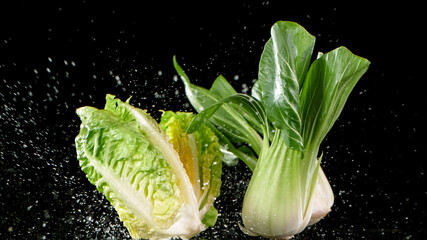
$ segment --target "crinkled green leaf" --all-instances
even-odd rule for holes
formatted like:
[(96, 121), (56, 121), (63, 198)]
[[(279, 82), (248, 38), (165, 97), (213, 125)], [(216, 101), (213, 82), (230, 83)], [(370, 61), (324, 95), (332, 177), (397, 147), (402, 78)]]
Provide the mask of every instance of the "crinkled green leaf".
[(78, 108), (77, 112), (82, 122), (80, 132), (76, 139), (76, 145), (77, 155), (82, 169), (91, 183), (95, 185), (100, 192), (104, 194), (114, 207), (133, 238), (145, 238), (156, 239), (176, 236), (188, 238), (198, 233), (204, 229), (199, 212), (199, 207), (187, 175), (178, 155), (157, 123), (144, 111), (130, 105), (129, 101), (123, 102), (108, 94), (105, 109), (98, 109), (91, 107)]
[(89, 107), (83, 107), (78, 110), (78, 114), (84, 121), (81, 127), (80, 133), (76, 139), (76, 146), (82, 170), (86, 173), (89, 181), (95, 185), (99, 191), (103, 193), (115, 208), (133, 237), (148, 237), (139, 231), (148, 232), (156, 227), (167, 228), (173, 224), (173, 218), (182, 204), (179, 198), (179, 192), (174, 175), (169, 164), (160, 151), (156, 148), (141, 134), (135, 134), (138, 130), (136, 126), (127, 123), (109, 111), (96, 109)]

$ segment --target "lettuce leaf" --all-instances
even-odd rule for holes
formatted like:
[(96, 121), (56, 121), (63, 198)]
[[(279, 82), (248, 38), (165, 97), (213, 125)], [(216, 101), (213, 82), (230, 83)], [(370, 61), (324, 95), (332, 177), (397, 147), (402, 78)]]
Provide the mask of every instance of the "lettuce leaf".
[[(188, 154), (188, 159), (196, 159), (194, 173), (190, 175), (184, 164), (188, 161), (173, 144), (158, 123), (144, 110), (129, 105), (130, 98), (125, 103), (111, 95), (107, 95), (105, 109), (98, 109), (88, 106), (77, 109), (77, 113), (82, 122), (80, 132), (76, 138), (76, 149), (81, 168), (85, 172), (88, 179), (112, 204), (132, 237), (136, 239), (140, 238), (159, 239), (178, 237), (187, 239), (197, 234), (210, 225), (203, 222), (206, 214), (213, 205), (213, 201), (219, 194), (221, 171), (221, 154), (217, 140), (211, 131), (208, 136), (204, 130), (205, 138), (210, 137), (210, 143), (200, 139), (194, 134), (194, 142), (206, 143), (209, 150), (204, 150), (196, 148)], [(204, 196), (203, 206), (201, 206), (200, 196), (195, 192), (192, 182), (196, 184), (199, 180), (194, 177), (206, 174), (205, 179), (209, 179), (209, 188), (201, 189), (207, 192)], [(211, 158), (199, 163), (200, 156), (207, 155), (211, 153)], [(184, 132), (183, 128), (176, 128), (172, 126), (168, 129), (173, 129), (177, 134)], [(197, 171), (205, 168), (213, 169), (204, 173)], [(186, 148), (191, 148), (191, 141), (187, 141)]]

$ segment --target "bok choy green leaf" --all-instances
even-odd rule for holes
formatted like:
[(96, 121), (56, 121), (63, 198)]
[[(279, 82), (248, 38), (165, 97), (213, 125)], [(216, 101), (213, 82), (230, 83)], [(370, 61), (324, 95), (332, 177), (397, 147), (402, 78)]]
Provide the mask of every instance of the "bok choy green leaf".
[(259, 65), (258, 83), (260, 90), (260, 99), (263, 104), (270, 119), (275, 127), (282, 130), (285, 143), (290, 147), (299, 150), (303, 150), (302, 127), (302, 122), (300, 106), (300, 90), (304, 80), (311, 59), (311, 55), (314, 47), (315, 38), (297, 24), (292, 22), (278, 22), (272, 27), (271, 34), (271, 39), (267, 41), (263, 51)]
[(78, 108), (77, 113), (82, 122), (80, 132), (76, 138), (77, 155), (81, 167), (88, 179), (112, 204), (132, 237), (136, 239), (165, 239), (175, 237), (187, 239), (215, 224), (218, 213), (213, 204), (220, 191), (222, 165), (220, 147), (217, 136), (207, 127), (203, 125), (190, 135), (184, 132), (195, 115), (191, 113), (172, 112), (168, 111), (163, 114), (159, 125), (146, 111), (130, 105), (129, 100), (123, 102), (112, 95), (107, 95), (105, 109), (98, 109), (89, 106)]
[[(325, 54), (319, 53), (317, 59), (311, 62), (315, 38), (296, 22), (280, 21), (273, 25), (270, 38), (266, 44), (260, 60), (258, 78), (252, 89), (252, 97), (229, 90), (230, 86), (224, 83), (216, 85), (215, 91), (206, 89), (193, 85), (174, 57), (174, 66), (184, 82), (187, 97), (198, 113), (189, 126), (187, 133), (195, 131), (203, 124), (207, 124), (224, 136), (219, 138), (221, 144), (234, 144), (233, 153), (254, 171), (243, 201), (242, 216), (243, 224), (242, 229), (245, 233), (278, 239), (287, 239), (302, 231), (309, 225), (317, 222), (330, 212), (334, 199), (331, 187), (320, 165), (321, 159), (319, 152), (321, 143), (339, 116), (353, 88), (369, 67), (369, 61), (352, 53), (345, 47), (339, 47)], [(245, 154), (241, 154), (237, 147), (242, 144), (242, 140), (252, 149), (256, 161), (247, 161)], [(238, 140), (230, 135), (233, 131), (247, 137)], [(224, 86), (224, 94), (220, 96), (218, 86)], [(233, 121), (219, 121), (219, 119), (228, 119)]]
[[(223, 149), (231, 152), (242, 160), (252, 169), (256, 166), (256, 159), (251, 156), (254, 154), (248, 154), (233, 146), (232, 143), (246, 143), (250, 145), (255, 153), (259, 153), (261, 149), (262, 138), (260, 133), (256, 131), (262, 128), (260, 123), (251, 126), (250, 122), (245, 119), (246, 114), (239, 106), (228, 104), (218, 109), (210, 118), (211, 128), (217, 135), (220, 138)], [(220, 76), (215, 80), (210, 90), (195, 85), (191, 83), (189, 78), (178, 63), (175, 56), (173, 59), (174, 66), (184, 83), (186, 95), (192, 105), (199, 113), (230, 95), (230, 93), (234, 94), (237, 93), (231, 85), (226, 81), (224, 77)]]

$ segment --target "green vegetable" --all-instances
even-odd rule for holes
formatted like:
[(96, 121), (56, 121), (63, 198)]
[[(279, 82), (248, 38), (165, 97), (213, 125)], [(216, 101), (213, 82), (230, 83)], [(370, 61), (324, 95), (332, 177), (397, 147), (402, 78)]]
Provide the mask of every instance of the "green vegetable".
[[(216, 110), (215, 114), (210, 119), (211, 123), (204, 121), (206, 124), (210, 125), (212, 130), (216, 133), (222, 145), (224, 150), (230, 152), (241, 159), (252, 169), (256, 166), (256, 159), (252, 155), (238, 149), (231, 143), (246, 143), (252, 146), (253, 150), (258, 153), (261, 151), (262, 138), (259, 134), (256, 129), (261, 129), (262, 125), (258, 121), (254, 120), (255, 125), (251, 126), (249, 121), (245, 120), (246, 113), (237, 105), (228, 104)], [(210, 90), (195, 85), (191, 83), (188, 77), (179, 65), (175, 57), (173, 59), (175, 68), (180, 75), (184, 83), (186, 95), (193, 107), (200, 113), (206, 108), (220, 101), (237, 93), (231, 85), (226, 80), (223, 76), (219, 76), (214, 82)]]
[(299, 150), (303, 150), (303, 141), (301, 133), (302, 127), (302, 120), (300, 108), (300, 90), (306, 75), (314, 45), (315, 38), (298, 25), (293, 23), (285, 22), (278, 22), (272, 27), (271, 34), (271, 38), (266, 44), (263, 51), (259, 65), (258, 84), (261, 101), (265, 107), (269, 119), (275, 127), (282, 130), (285, 143), (292, 148)]
[(77, 112), (82, 122), (79, 134), (76, 138), (77, 155), (82, 169), (86, 174), (88, 179), (112, 204), (132, 237), (136, 239), (140, 238), (161, 239), (173, 237), (190, 238), (206, 228), (214, 225), (218, 214), (213, 205), (215, 199), (219, 194), (221, 182), (221, 153), (217, 137), (208, 127), (202, 126), (195, 132), (191, 134), (185, 133), (185, 129), (194, 117), (193, 113), (182, 113), (164, 112), (160, 126), (146, 111), (129, 105), (129, 99), (124, 103), (112, 95), (107, 95), (105, 109), (98, 109), (88, 106), (79, 108)]
[[(221, 84), (216, 84), (209, 90), (191, 84), (188, 77), (174, 59), (174, 64), (185, 85), (187, 98), (199, 113), (187, 129), (189, 133), (197, 130), (202, 123), (209, 125), (216, 133), (223, 134), (219, 138), (222, 145), (227, 146), (230, 152), (242, 160), (254, 171), (244, 198), (242, 213), (243, 224), (242, 230), (251, 235), (259, 235), (269, 238), (288, 238), (304, 230), (308, 225), (316, 223), (330, 211), (333, 204), (333, 193), (328, 181), (320, 165), (319, 149), (321, 143), (339, 116), (349, 95), (357, 82), (368, 69), (370, 61), (352, 54), (346, 47), (340, 47), (325, 54), (319, 53), (317, 59), (310, 64), (315, 40), (305, 29), (296, 23), (287, 21), (279, 21), (271, 28), (271, 37), (266, 44), (259, 65), (258, 79), (252, 88), (252, 96), (235, 93), (222, 77)], [(252, 151), (241, 151), (242, 140)], [(231, 133), (239, 133), (242, 138), (236, 139)], [(226, 94), (218, 94), (221, 90), (219, 85)]]

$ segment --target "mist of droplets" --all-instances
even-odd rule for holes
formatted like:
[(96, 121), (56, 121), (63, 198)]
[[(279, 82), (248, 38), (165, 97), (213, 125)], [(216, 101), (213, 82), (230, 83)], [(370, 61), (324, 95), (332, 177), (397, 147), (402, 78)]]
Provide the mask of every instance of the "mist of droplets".
[[(148, 64), (124, 56), (125, 46), (136, 37), (132, 34), (120, 29), (112, 46), (95, 49), (93, 59), (80, 59), (74, 56), (56, 56), (52, 53), (35, 64), (22, 67), (13, 62), (6, 65), (0, 65), (0, 70), (9, 69), (12, 75), (0, 78), (0, 135), (3, 139), (0, 143), (0, 158), (2, 166), (0, 172), (0, 198), (9, 200), (1, 201), (0, 238), (9, 239), (131, 239), (108, 200), (89, 183), (78, 165), (73, 141), (78, 132), (80, 123), (74, 111), (79, 107), (87, 105), (103, 108), (106, 93), (114, 94), (124, 100), (132, 96), (131, 103), (140, 108), (146, 109), (158, 120), (162, 110), (194, 111), (185, 95), (183, 84), (169, 61), (166, 65), (157, 64), (160, 60), (154, 59)], [(357, 142), (340, 141), (379, 126), (385, 132), (418, 132), (416, 128), (407, 129), (399, 124), (399, 113), (408, 111), (406, 105), (402, 104), (396, 109), (378, 109), (371, 103), (362, 102), (371, 94), (367, 89), (356, 89), (354, 104), (348, 106), (333, 129), (334, 139), (326, 139), (322, 150), (324, 154), (322, 164), (335, 192), (336, 201), (332, 211), (325, 219), (298, 235), (295, 239), (315, 238), (352, 239), (374, 236), (378, 239), (389, 239), (397, 235), (401, 239), (412, 239), (412, 235), (401, 231), (401, 226), (408, 226), (413, 221), (411, 213), (421, 207), (409, 197), (403, 198), (392, 192), (392, 184), (383, 183), (384, 189), (375, 187), (379, 182), (376, 175), (380, 170), (391, 176), (402, 173), (375, 167), (375, 146), (365, 145), (366, 136), (362, 136)], [(217, 224), (198, 235), (195, 239), (261, 239), (246, 237), (239, 228), (243, 198), (251, 176), (250, 169), (240, 163), (236, 166), (223, 168), (221, 193), (215, 204), (219, 212)], [(258, 55), (264, 45), (251, 40), (240, 40), (233, 36), (229, 51), (222, 55), (207, 56), (208, 61), (196, 64), (190, 59), (184, 59), (182, 65), (190, 74), (195, 83), (209, 87), (217, 75), (217, 69), (226, 69), (226, 77), (238, 92), (249, 93), (256, 77), (254, 64), (249, 73), (231, 69), (243, 63), (220, 62), (224, 56), (230, 56), (238, 52), (244, 44), (248, 53)], [(385, 113), (393, 124), (377, 126), (359, 123), (378, 122), (378, 112)], [(403, 158), (400, 151), (391, 149), (384, 158), (391, 160)], [(360, 118), (346, 118), (346, 111), (360, 112)], [(328, 39), (331, 44), (341, 41), (318, 33), (316, 37)], [(53, 39), (56, 29), (48, 29), (48, 40)], [(350, 129), (354, 122), (367, 129)], [(89, 38), (93, 42), (101, 41), (98, 36), (93, 35)], [(242, 25), (240, 31), (250, 30), (250, 26)], [(415, 153), (418, 149), (415, 144), (409, 151)], [(96, 19), (89, 19), (90, 25), (96, 24)], [(262, 6), (268, 6), (270, 2), (264, 1)], [(5, 45), (14, 39), (6, 39)], [(372, 188), (360, 190), (360, 186)], [(311, 14), (306, 19), (315, 18)], [(410, 135), (404, 140), (412, 140)], [(410, 182), (404, 184), (411, 186)]]

